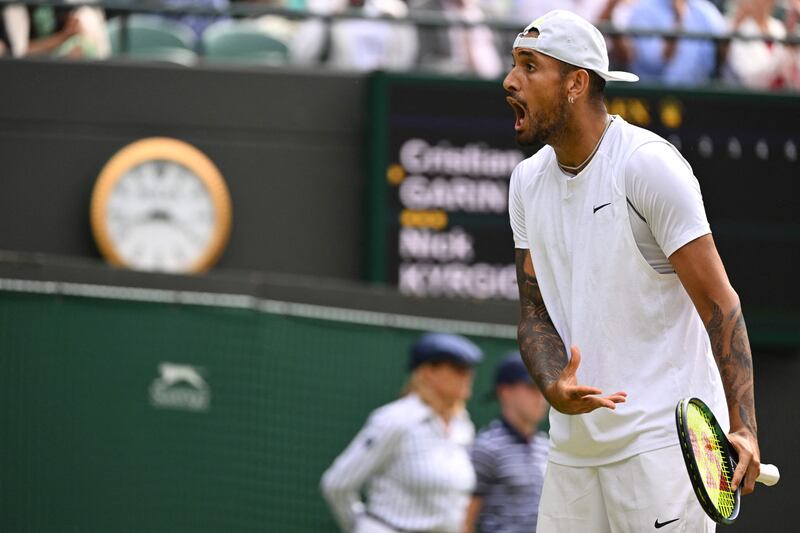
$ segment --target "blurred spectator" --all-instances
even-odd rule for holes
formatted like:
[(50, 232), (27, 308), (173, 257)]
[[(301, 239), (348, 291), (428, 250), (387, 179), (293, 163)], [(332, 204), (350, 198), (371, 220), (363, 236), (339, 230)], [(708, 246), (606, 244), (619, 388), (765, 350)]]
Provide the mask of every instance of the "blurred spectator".
[(477, 478), (477, 485), (468, 510), (466, 533), (473, 533), (477, 522), (482, 533), (527, 533), (536, 531), (539, 502), (542, 490), (548, 455), (549, 441), (547, 434), (536, 429), (548, 410), (546, 400), (530, 376), (518, 352), (513, 352), (498, 364), (495, 374), (495, 394), (501, 406), (501, 416), (479, 433), (472, 450), (472, 459)]
[[(316, 17), (310, 17), (297, 21), (294, 25), (289, 41), (289, 49), (291, 60), (294, 64), (303, 65), (312, 65), (318, 63), (327, 58), (329, 43), (329, 26), (323, 19)], [(284, 0), (284, 6), (288, 8), (305, 11), (317, 15), (327, 15), (341, 11), (347, 6), (348, 0)]]
[[(630, 16), (630, 12), (637, 0), (514, 0), (510, 13), (511, 17), (522, 24), (526, 25), (537, 18), (554, 9), (566, 9), (577, 14), (593, 23), (609, 23), (619, 27), (625, 27)], [(629, 68), (630, 61), (632, 54), (632, 46), (629, 40), (622, 36), (607, 36), (606, 38), (611, 68), (625, 70)]]
[(557, 9), (562, 9), (570, 11), (593, 23), (608, 19), (612, 10), (619, 0), (513, 0), (511, 11), (513, 19), (526, 24), (550, 11)]
[[(800, 45), (786, 45), (787, 60), (784, 64), (784, 77), (785, 87), (791, 89), (800, 90)], [(798, 37), (798, 19), (800, 19), (800, 0), (793, 0), (787, 7), (786, 20), (786, 30), (788, 35)]]
[[(452, 334), (430, 333), (419, 338), (413, 346), (410, 355), (411, 375), (406, 396), (374, 411), (363, 428), (322, 477), (322, 491), (343, 531), (359, 533), (390, 533), (408, 531), (435, 531), (445, 533), (462, 533), (468, 501), (475, 485), (475, 475), (467, 449), (473, 441), (474, 428), (464, 405), (471, 394), (473, 368), (482, 358), (481, 350), (466, 338)], [(366, 503), (361, 498), (361, 490), (366, 491)]]
[[(198, 43), (204, 30), (209, 26), (215, 22), (229, 19), (229, 17), (222, 16), (191, 14), (183, 14), (167, 17), (182, 22), (193, 30)], [(209, 8), (223, 10), (229, 7), (229, 0), (162, 0), (163, 4), (170, 7), (181, 8)]]
[(513, 0), (480, 0), (478, 5), (488, 19), (510, 19), (512, 14), (512, 4)]
[(5, 10), (0, 10), (0, 57), (4, 57), (9, 49), (9, 44), (8, 37), (5, 30), (4, 14), (3, 11)]
[(733, 40), (729, 47), (727, 77), (735, 82), (754, 89), (777, 89), (784, 85), (784, 78), (787, 62), (791, 61), (791, 53), (781, 44), (768, 39), (782, 39), (786, 37), (786, 30), (783, 23), (772, 15), (775, 0), (741, 0), (731, 21), (731, 31), (749, 36), (762, 36), (768, 40)]
[(104, 58), (110, 54), (110, 48), (105, 26), (105, 20), (102, 10), (89, 6), (74, 8), (43, 6), (28, 6), (12, 4), (2, 7), (2, 24), (9, 55), (16, 57), (42, 55), (52, 55), (70, 57)]
[[(631, 40), (623, 35), (606, 35), (606, 39), (609, 57), (610, 67), (613, 70), (630, 70), (630, 65), (633, 55), (633, 46)], [(637, 0), (609, 0), (598, 16), (597, 22), (610, 24), (618, 28), (623, 28), (627, 27), (633, 7), (637, 4)]]
[[(660, 37), (642, 37), (633, 39), (633, 56), (630, 69), (646, 82), (658, 82), (670, 85), (700, 85), (709, 82), (717, 67), (717, 46), (713, 41), (692, 39), (664, 39)], [(640, 0), (632, 10), (629, 22), (631, 28), (668, 31), (669, 30), (721, 34), (725, 33), (727, 26), (723, 17), (716, 7), (707, 0)]]
[(396, 18), (406, 18), (408, 11), (407, 5), (401, 0), (365, 0), (361, 6), (361, 2), (353, 2), (350, 7), (363, 7), (363, 13), (368, 18), (337, 20), (331, 24), (329, 64), (337, 68), (365, 71), (381, 69), (390, 70), (407, 70), (414, 66), (417, 55), (417, 33), (413, 25), (404, 25), (378, 20), (370, 20), (370, 17), (386, 16)]
[(409, 0), (410, 11), (428, 12), (437, 11), (454, 20), (465, 20), (478, 25), (467, 27), (454, 26), (449, 28), (419, 27), (419, 64), (422, 69), (451, 74), (475, 74), (483, 78), (496, 78), (503, 72), (503, 65), (494, 42), (493, 32), (486, 26), (478, 24), (485, 19), (484, 15), (477, 0)]

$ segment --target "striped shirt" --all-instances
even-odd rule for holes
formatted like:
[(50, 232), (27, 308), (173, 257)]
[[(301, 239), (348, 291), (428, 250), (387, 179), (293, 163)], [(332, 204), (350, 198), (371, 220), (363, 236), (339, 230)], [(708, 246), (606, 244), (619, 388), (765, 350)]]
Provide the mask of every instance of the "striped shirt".
[(491, 422), (488, 427), (479, 433), (472, 450), (472, 461), (478, 478), (474, 495), (482, 498), (481, 512), (478, 520), (482, 533), (530, 533), (536, 531), (538, 509), (548, 456), (549, 440), (546, 433), (538, 432), (528, 440), (502, 418)]
[[(363, 428), (322, 477), (322, 492), (344, 532), (352, 531), (360, 516), (366, 514), (399, 531), (456, 533), (462, 530), (469, 500), (475, 486), (475, 476), (468, 451), (474, 437), (474, 427), (467, 413), (463, 412), (451, 420), (447, 428), (439, 416), (414, 393), (375, 410)], [(362, 489), (366, 491), (366, 503), (359, 497)]]

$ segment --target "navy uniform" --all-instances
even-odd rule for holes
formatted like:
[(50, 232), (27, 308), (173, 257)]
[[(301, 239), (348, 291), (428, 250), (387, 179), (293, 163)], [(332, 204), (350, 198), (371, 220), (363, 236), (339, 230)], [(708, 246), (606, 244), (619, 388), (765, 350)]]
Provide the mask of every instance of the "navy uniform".
[[(477, 521), (482, 533), (532, 533), (536, 531), (538, 508), (547, 464), (549, 441), (547, 434), (536, 430), (536, 425), (545, 415), (545, 401), (537, 390), (538, 399), (541, 403), (541, 411), (528, 413), (530, 431), (523, 430), (514, 420), (502, 415), (490, 423), (477, 437), (471, 455), (477, 478), (473, 501), (476, 506)], [(499, 386), (519, 384), (535, 389), (535, 385), (521, 359), (519, 353), (515, 352), (500, 362), (495, 373), (495, 392)], [(509, 406), (503, 406), (505, 412)]]

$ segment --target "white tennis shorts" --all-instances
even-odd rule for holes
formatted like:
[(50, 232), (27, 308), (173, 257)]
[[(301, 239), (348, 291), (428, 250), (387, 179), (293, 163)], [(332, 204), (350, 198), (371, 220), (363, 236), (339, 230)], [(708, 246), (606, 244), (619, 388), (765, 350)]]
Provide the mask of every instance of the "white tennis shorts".
[(713, 533), (717, 526), (705, 513), (697, 500), (688, 477), (679, 444), (638, 455), (619, 462), (597, 467), (570, 467), (548, 462), (538, 517), (537, 533), (639, 533), (651, 531), (655, 533)]

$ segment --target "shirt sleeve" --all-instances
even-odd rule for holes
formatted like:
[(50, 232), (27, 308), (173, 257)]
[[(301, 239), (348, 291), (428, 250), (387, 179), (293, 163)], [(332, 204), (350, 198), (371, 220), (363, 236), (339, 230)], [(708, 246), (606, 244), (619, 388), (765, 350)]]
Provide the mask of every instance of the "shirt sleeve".
[(371, 476), (382, 469), (395, 453), (399, 444), (400, 430), (397, 424), (392, 424), (384, 417), (373, 414), (362, 429), (348, 446), (335, 460), (322, 476), (321, 490), (333, 514), (343, 531), (352, 531), (359, 515), (364, 513), (365, 509), (361, 496), (361, 490)]
[(483, 496), (487, 493), (495, 478), (495, 466), (494, 455), (484, 439), (478, 438), (475, 442), (471, 451), (471, 458), (476, 475), (476, 485), (473, 494), (476, 496)]
[(520, 170), (524, 162), (518, 165), (512, 173), (509, 186), (509, 217), (515, 245), (515, 248), (524, 249), (528, 249), (529, 246), (525, 221), (525, 215), (524, 206), (520, 189), (519, 176), (521, 172)]
[(657, 243), (667, 258), (684, 245), (693, 240), (711, 232), (705, 211), (699, 184), (690, 166), (671, 144), (664, 142), (654, 141), (643, 145), (634, 151), (626, 166), (626, 194), (632, 206), (648, 225)]
[(716, 35), (721, 35), (725, 33), (729, 30), (728, 23), (723, 15), (713, 3), (705, 3), (700, 6), (704, 11), (707, 27), (707, 31)]

